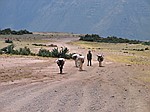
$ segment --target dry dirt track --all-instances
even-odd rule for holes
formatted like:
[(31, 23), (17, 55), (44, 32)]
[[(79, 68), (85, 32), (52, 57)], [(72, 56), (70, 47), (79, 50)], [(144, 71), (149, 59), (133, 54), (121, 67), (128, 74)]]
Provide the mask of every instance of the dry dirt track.
[[(54, 62), (54, 59), (47, 59), (42, 62), (28, 63), (28, 67), (24, 65), (23, 67), (18, 67), (22, 69), (26, 72), (31, 73), (34, 75), (42, 73), (40, 80), (37, 79), (33, 81), (29, 80), (30, 81), (25, 81), (12, 84), (0, 84), (0, 112), (150, 112), (150, 89), (144, 84), (140, 82), (133, 80), (134, 75), (136, 74), (137, 68), (132, 66), (127, 66), (123, 64), (114, 63), (107, 60), (104, 61), (104, 67), (98, 67), (96, 60), (93, 60), (93, 67), (86, 66), (86, 61), (84, 67), (84, 71), (78, 71), (78, 68), (74, 67), (74, 62), (71, 60), (67, 60), (65, 66), (63, 75), (58, 74), (58, 69), (55, 63), (50, 64), (49, 61)], [(70, 46), (71, 50), (72, 49), (77, 47)], [(87, 52), (82, 49), (80, 52)], [(30, 69), (26, 70), (29, 66)], [(7, 68), (9, 69), (13, 67)]]

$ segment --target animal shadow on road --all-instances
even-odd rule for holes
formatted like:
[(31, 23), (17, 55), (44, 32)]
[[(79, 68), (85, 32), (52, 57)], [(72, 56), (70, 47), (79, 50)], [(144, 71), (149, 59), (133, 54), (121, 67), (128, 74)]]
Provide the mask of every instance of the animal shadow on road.
[(81, 72), (87, 72), (87, 70), (78, 70)]
[(64, 75), (68, 73), (60, 73), (62, 74), (58, 73), (56, 74), (60, 75)]
[(102, 67), (106, 67), (104, 66), (99, 66)]

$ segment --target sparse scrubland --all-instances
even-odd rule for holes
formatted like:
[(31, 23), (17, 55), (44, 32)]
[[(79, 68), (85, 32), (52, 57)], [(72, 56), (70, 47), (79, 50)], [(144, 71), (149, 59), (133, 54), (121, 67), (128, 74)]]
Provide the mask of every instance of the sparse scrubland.
[(101, 53), (108, 52), (106, 53), (110, 53), (112, 54), (106, 57), (114, 61), (124, 62), (128, 63), (137, 64), (150, 64), (150, 57), (149, 59), (150, 55), (150, 46), (146, 45), (138, 44), (120, 43), (103, 43), (97, 42), (81, 41), (78, 41), (70, 43), (71, 44), (77, 45), (84, 49), (95, 50), (99, 51)]
[(100, 36), (96, 34), (90, 34), (92, 35), (87, 34), (86, 35), (80, 36), (80, 40), (93, 42), (97, 42), (112, 43), (122, 43), (137, 44), (150, 45), (150, 41), (147, 41), (133, 40), (125, 38), (122, 38), (114, 36), (109, 36), (105, 38)]
[(16, 35), (20, 35), (27, 34), (31, 34), (33, 33), (26, 30), (27, 29), (23, 30), (19, 30), (19, 31), (12, 30), (9, 28), (5, 29), (1, 30), (0, 28), (0, 35), (11, 35), (9, 34)]
[[(69, 48), (62, 46), (57, 45), (57, 43), (55, 39), (60, 38), (70, 37), (79, 38), (79, 41), (77, 38), (76, 41), (67, 42), (68, 45), (73, 45), (78, 46), (79, 49), (87, 50), (85, 49), (91, 50), (98, 53), (108, 54), (110, 54), (105, 56), (105, 58), (114, 62), (115, 62), (138, 65), (150, 65), (150, 46), (146, 44), (144, 46), (143, 42), (134, 40), (134, 41), (131, 45), (130, 40), (127, 39), (119, 39), (116, 37), (108, 37), (105, 41), (107, 40), (107, 42), (103, 42), (97, 41), (99, 39), (95, 39), (95, 38), (99, 38), (99, 36), (94, 34), (90, 35), (86, 34), (88, 35), (83, 36), (64, 33), (34, 33), (36, 34), (19, 35), (21, 36), (15, 35), (1, 35), (0, 38), (0, 54), (15, 55), (24, 55), (37, 56), (48, 57), (52, 57), (56, 58), (61, 57), (68, 59), (70, 59), (72, 55), (75, 51), (71, 51)], [(94, 39), (94, 41), (89, 40), (90, 37), (93, 37), (90, 39)], [(123, 41), (127, 41), (128, 40), (128, 43), (124, 43)], [(117, 43), (121, 40), (123, 42), (119, 43)], [(11, 42), (6, 42), (6, 41), (10, 41)], [(102, 40), (102, 36), (101, 38), (100, 40)], [(89, 38), (88, 39), (88, 40), (85, 39)]]

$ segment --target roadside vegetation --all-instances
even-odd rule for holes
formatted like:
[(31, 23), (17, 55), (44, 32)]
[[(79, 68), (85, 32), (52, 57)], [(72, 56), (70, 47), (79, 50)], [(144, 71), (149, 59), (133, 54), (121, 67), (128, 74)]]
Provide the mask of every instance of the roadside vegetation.
[(98, 51), (99, 53), (103, 53), (108, 55), (105, 55), (105, 59), (112, 60), (110, 61), (123, 63), (130, 64), (135, 64), (150, 65), (150, 47), (147, 45), (137, 44), (121, 43), (105, 43), (97, 42), (81, 41), (75, 41), (77, 42), (73, 42), (69, 43), (77, 46), (79, 46), (80, 49), (88, 49), (94, 52), (94, 51)]
[(46, 49), (40, 49), (37, 55), (39, 56), (46, 57), (55, 57), (59, 58), (59, 57), (67, 59), (71, 59), (72, 55), (73, 54), (69, 53), (69, 49), (66, 47), (63, 48), (62, 46), (60, 50), (57, 48), (59, 47), (52, 49), (52, 51), (50, 51)]
[[(69, 49), (65, 47), (61, 47), (59, 42), (61, 41), (59, 40), (57, 45), (57, 39), (59, 39), (65, 37), (74, 37), (71, 35), (58, 35), (57, 33), (53, 34), (47, 34), (47, 35), (43, 33), (43, 34), (20, 35), (0, 35), (0, 54), (5, 54), (0, 56), (2, 57), (5, 56), (9, 56), (22, 57), (22, 55), (34, 57), (36, 58), (38, 55), (38, 58), (43, 57), (50, 57), (55, 58), (62, 57), (67, 59), (71, 59), (72, 53), (70, 53)], [(91, 50), (93, 53), (93, 60), (96, 60), (96, 53), (103, 53), (104, 55), (104, 59), (106, 63), (112, 62), (119, 63), (131, 66), (134, 65), (141, 67), (139, 66), (144, 66), (149, 67), (150, 63), (150, 47), (147, 42), (146, 44), (140, 42), (139, 44), (135, 44), (135, 41), (133, 44), (129, 43), (125, 43), (121, 42), (122, 43), (112, 42), (105, 42), (93, 41), (89, 41), (77, 40), (80, 38), (78, 34), (77, 39), (73, 40), (75, 41), (70, 41), (68, 42), (65, 40), (68, 44), (73, 44), (77, 48), (78, 46), (79, 52), (84, 51)], [(142, 76), (136, 78), (140, 78), (139, 80), (147, 80), (145, 79), (146, 75), (142, 75), (145, 74), (149, 74), (149, 71), (145, 69), (143, 74), (141, 71)], [(85, 54), (82, 55), (86, 55), (86, 52)], [(46, 59), (48, 58), (43, 58)]]
[(97, 42), (112, 43), (122, 43), (137, 44), (150, 45), (150, 41), (145, 42), (143, 41), (136, 40), (132, 40), (121, 38), (120, 38), (113, 36), (109, 36), (106, 38), (98, 36), (100, 35), (94, 34), (90, 34), (92, 35), (87, 34), (83, 36), (80, 36), (80, 39), (78, 39), (84, 41)]
[(37, 54), (36, 54), (32, 52), (31, 52), (30, 48), (29, 48), (25, 46), (24, 48), (15, 49), (14, 50), (15, 46), (16, 45), (13, 44), (9, 45), (1, 49), (0, 50), (0, 54), (4, 54), (19, 55), (26, 55), (37, 56), (48, 57), (61, 58), (59, 57), (69, 59), (73, 56), (71, 55), (73, 54), (69, 53), (69, 49), (66, 47), (61, 47), (60, 51), (57, 46), (57, 48), (53, 48), (52, 51), (50, 51), (46, 49), (41, 48)]
[[(79, 49), (85, 49), (96, 50), (100, 52), (101, 53), (111, 53), (111, 55), (104, 57), (114, 61), (129, 63), (146, 63), (146, 64), (150, 63), (150, 58), (149, 60), (150, 54), (150, 48), (148, 42), (145, 42), (145, 43), (141, 41), (131, 40), (114, 37), (109, 37), (105, 39), (104, 38), (94, 34), (90, 35), (86, 34), (88, 35), (82, 36), (80, 36), (80, 41), (70, 42), (70, 44), (75, 44), (73, 45), (79, 46)], [(49, 44), (49, 42), (53, 42), (54, 41), (48, 39), (52, 37), (48, 35), (41, 35), (35, 34), (33, 35), (21, 35), (23, 36), (15, 35), (1, 35), (0, 48), (0, 54), (5, 54), (24, 55), (40, 56), (45, 57), (62, 57), (68, 59), (70, 59), (72, 55), (72, 53), (69, 53), (69, 49), (65, 47), (63, 47), (61, 48), (54, 44)], [(53, 33), (53, 37), (55, 37), (62, 36), (57, 34), (54, 35)], [(22, 47), (25, 46), (27, 47)]]
[(101, 52), (111, 53), (112, 54), (106, 57), (106, 58), (113, 61), (118, 62), (132, 64), (138, 64), (149, 65), (150, 63), (150, 49), (149, 44), (150, 46), (150, 41), (146, 41), (132, 40), (120, 38), (113, 36), (105, 38), (101, 37), (100, 36), (95, 34), (90, 34), (92, 35), (86, 34), (88, 35), (80, 36), (80, 41), (75, 42), (71, 43), (74, 44), (78, 45), (82, 48), (84, 49), (85, 48), (93, 50), (97, 50)]
[(12, 30), (9, 28), (1, 30), (0, 31), (0, 35), (11, 35), (9, 34), (16, 35), (20, 35), (27, 34), (31, 34), (33, 33), (26, 30), (27, 29), (23, 30), (19, 30), (19, 31)]

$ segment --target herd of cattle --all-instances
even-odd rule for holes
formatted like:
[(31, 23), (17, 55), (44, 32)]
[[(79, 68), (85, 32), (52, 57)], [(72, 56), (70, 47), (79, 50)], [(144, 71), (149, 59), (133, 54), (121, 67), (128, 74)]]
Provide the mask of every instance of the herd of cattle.
[[(85, 58), (85, 57), (80, 54), (74, 54), (73, 53), (72, 58), (75, 62), (75, 67), (76, 65), (77, 69), (78, 67), (81, 72), (83, 69), (83, 65)], [(60, 74), (62, 74), (63, 67), (65, 63), (65, 59), (63, 58), (58, 58), (56, 61), (57, 65), (58, 65), (60, 70)], [(102, 61), (104, 60), (104, 58), (102, 54), (98, 54), (100, 55), (97, 55), (97, 60), (99, 63), (99, 67), (103, 66), (102, 65)], [(90, 67), (91, 65), (92, 55), (90, 51), (89, 52), (87, 55), (87, 58), (88, 62), (87, 66), (89, 66), (89, 61), (90, 63)]]

